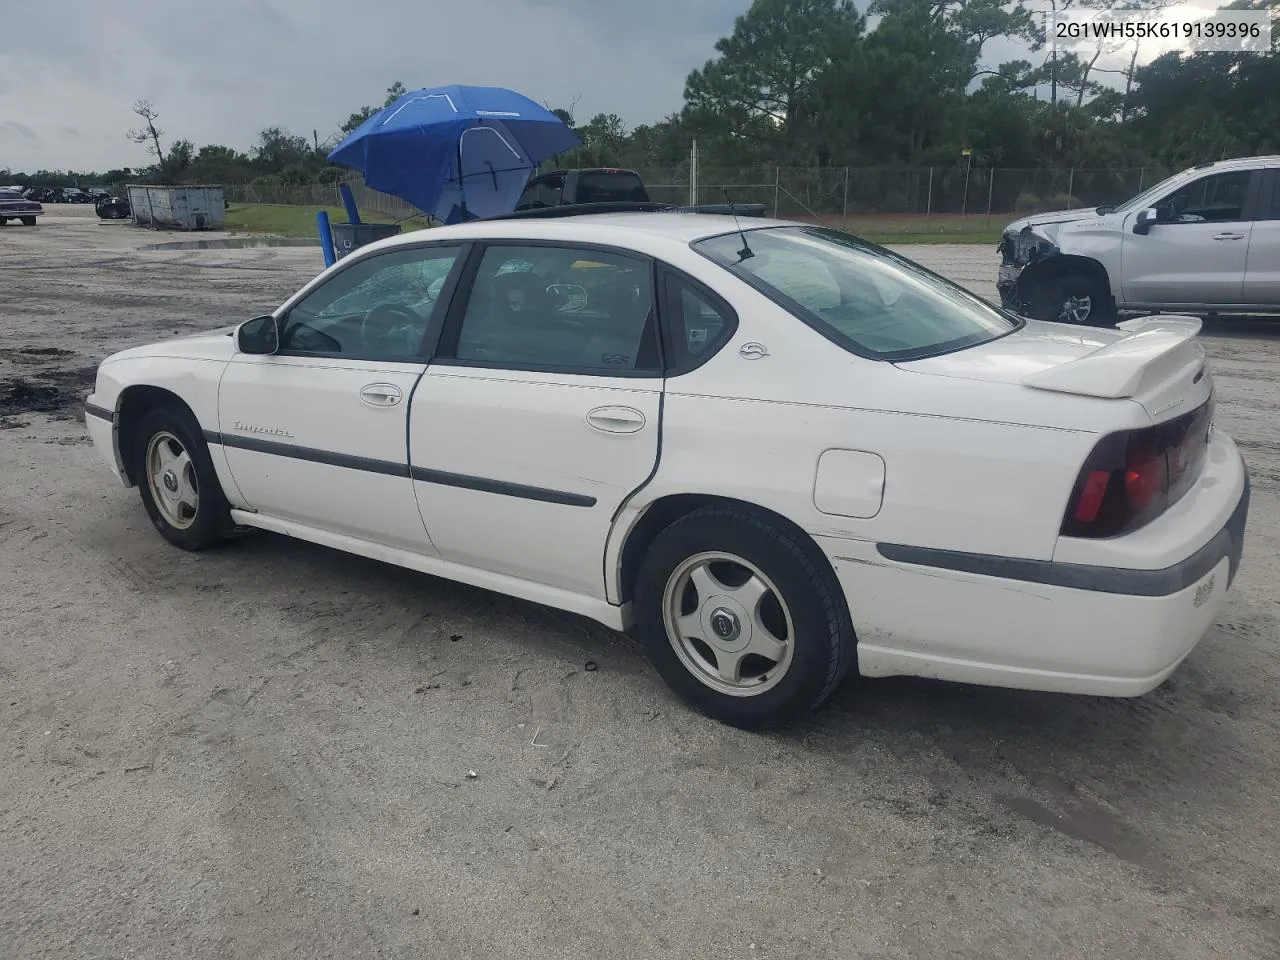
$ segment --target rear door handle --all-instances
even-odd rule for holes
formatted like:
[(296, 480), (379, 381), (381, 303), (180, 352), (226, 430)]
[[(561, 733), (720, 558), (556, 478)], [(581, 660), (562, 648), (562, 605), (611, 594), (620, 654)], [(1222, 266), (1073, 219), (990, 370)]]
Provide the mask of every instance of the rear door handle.
[(1218, 241), (1233, 240), (1240, 240), (1244, 239), (1244, 235), (1239, 233), (1231, 233), (1227, 232), (1214, 235), (1213, 239)]
[(603, 406), (590, 410), (586, 416), (587, 424), (597, 430), (610, 433), (629, 434), (640, 431), (646, 424), (645, 415), (640, 410), (622, 406)]
[(360, 397), (363, 402), (375, 406), (393, 406), (399, 403), (403, 396), (401, 390), (393, 384), (377, 383), (367, 385), (360, 390)]

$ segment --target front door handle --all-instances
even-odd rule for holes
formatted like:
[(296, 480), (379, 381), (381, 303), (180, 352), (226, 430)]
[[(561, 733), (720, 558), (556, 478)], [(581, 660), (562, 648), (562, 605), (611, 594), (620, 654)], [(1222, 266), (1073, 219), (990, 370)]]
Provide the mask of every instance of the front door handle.
[(401, 390), (393, 384), (381, 383), (367, 385), (360, 390), (360, 397), (363, 402), (375, 406), (393, 406), (399, 403), (403, 396)]
[(1240, 240), (1244, 239), (1244, 234), (1225, 232), (1213, 236), (1213, 239), (1218, 241), (1235, 240)]
[(592, 428), (604, 432), (622, 434), (631, 434), (639, 431), (645, 426), (646, 418), (642, 411), (633, 408), (621, 406), (604, 406), (590, 410), (586, 416), (586, 421)]

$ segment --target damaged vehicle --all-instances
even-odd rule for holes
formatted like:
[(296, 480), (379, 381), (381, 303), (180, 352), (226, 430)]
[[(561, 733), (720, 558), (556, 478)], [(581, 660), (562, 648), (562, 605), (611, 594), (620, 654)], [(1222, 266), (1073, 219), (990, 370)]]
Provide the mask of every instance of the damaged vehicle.
[(998, 248), (1002, 256), (997, 285), (1004, 308), (1030, 318), (1076, 324), (1108, 325), (1122, 312), (1175, 312), (1199, 315), (1223, 313), (1280, 313), (1280, 157), (1270, 156), (1200, 164), (1175, 175), (1119, 205), (1048, 213), (1022, 218), (1006, 226)]

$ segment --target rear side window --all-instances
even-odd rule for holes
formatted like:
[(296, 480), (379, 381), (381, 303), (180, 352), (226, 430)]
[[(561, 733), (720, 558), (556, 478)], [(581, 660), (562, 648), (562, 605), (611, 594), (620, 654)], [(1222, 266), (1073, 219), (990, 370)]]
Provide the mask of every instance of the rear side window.
[(664, 278), (665, 329), (670, 361), (668, 375), (677, 375), (695, 368), (715, 353), (733, 335), (737, 325), (736, 315), (728, 304), (719, 297), (687, 278), (667, 269)]
[(533, 209), (560, 206), (564, 182), (564, 176), (555, 176), (546, 178), (529, 185), (522, 194), (516, 209)]
[(576, 203), (630, 202), (645, 202), (648, 198), (640, 177), (634, 173), (624, 172), (608, 172), (601, 171), (583, 173), (578, 176)]

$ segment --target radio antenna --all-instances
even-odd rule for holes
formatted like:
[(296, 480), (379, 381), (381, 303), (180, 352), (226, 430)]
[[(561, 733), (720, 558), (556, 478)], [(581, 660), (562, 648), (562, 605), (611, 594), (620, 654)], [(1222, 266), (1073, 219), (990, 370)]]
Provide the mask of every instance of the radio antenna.
[(743, 248), (738, 251), (739, 263), (755, 256), (754, 252), (750, 249), (745, 232), (742, 228), (738, 219), (734, 202), (729, 195), (727, 188), (721, 190), (729, 206), (730, 212), (734, 220), (735, 227), (741, 238), (743, 243)]

